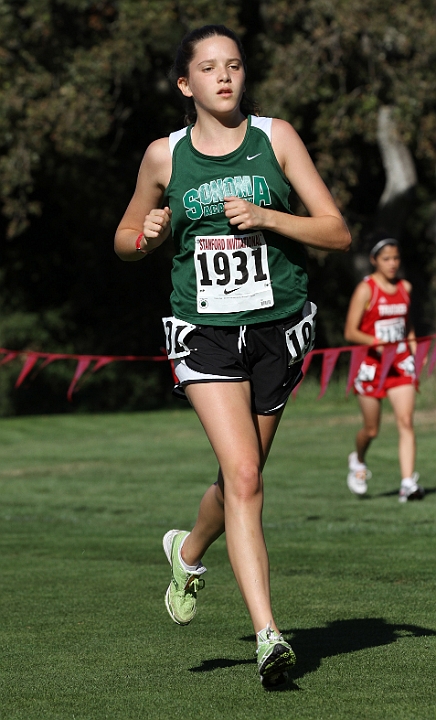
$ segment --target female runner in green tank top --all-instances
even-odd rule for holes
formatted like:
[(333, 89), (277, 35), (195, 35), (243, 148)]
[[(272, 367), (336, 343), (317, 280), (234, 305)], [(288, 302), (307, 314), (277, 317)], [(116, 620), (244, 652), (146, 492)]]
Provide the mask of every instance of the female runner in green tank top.
[[(306, 303), (305, 246), (334, 251), (347, 251), (351, 236), (330, 194), (316, 170), (301, 139), (290, 124), (280, 119), (258, 118), (245, 97), (245, 59), (239, 39), (225, 26), (206, 26), (190, 33), (181, 43), (172, 72), (175, 84), (187, 103), (189, 127), (150, 143), (140, 168), (135, 192), (115, 234), (115, 251), (123, 261), (140, 260), (161, 245), (172, 231), (176, 250), (173, 263), (171, 304), (173, 317), (164, 319), (169, 356), (173, 358), (180, 385), (201, 421), (219, 463), (218, 479), (206, 492), (200, 504), (197, 520), (191, 531), (170, 530), (164, 537), (164, 550), (173, 570), (165, 601), (170, 617), (181, 626), (189, 623), (196, 613), (197, 593), (204, 585), (202, 559), (209, 546), (225, 531), (229, 559), (257, 637), (257, 657), (260, 679), (267, 690), (283, 686), (296, 659), (291, 647), (281, 636), (271, 608), (269, 564), (262, 528), (263, 483), (262, 472), (289, 393), (301, 377), (301, 359), (313, 342), (314, 305)], [(291, 214), (287, 198), (292, 187), (308, 211), (308, 217)]]

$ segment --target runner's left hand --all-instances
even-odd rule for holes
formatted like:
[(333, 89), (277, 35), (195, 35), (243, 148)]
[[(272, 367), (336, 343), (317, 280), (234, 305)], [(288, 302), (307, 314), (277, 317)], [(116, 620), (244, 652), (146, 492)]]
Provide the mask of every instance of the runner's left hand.
[(226, 197), (224, 200), (224, 211), (226, 216), (229, 220), (231, 225), (237, 226), (238, 230), (249, 230), (263, 227), (263, 217), (266, 211), (262, 208), (246, 200), (235, 197)]

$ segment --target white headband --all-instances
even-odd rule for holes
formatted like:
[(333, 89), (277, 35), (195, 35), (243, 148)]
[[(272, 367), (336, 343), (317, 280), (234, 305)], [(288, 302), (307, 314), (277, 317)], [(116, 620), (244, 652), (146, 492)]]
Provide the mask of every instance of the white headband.
[(398, 247), (398, 241), (392, 238), (386, 238), (381, 240), (371, 249), (370, 253), (370, 257), (375, 257), (376, 254), (386, 245), (393, 245)]

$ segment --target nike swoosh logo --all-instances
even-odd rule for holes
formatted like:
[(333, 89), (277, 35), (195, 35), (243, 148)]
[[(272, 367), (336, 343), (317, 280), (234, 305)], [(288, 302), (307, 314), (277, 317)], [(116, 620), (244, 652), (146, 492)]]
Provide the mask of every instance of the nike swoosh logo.
[(236, 288), (230, 290), (224, 289), (224, 294), (228, 295), (240, 289), (240, 287), (236, 287)]
[(254, 159), (260, 156), (263, 153), (259, 153), (252, 156), (248, 156), (247, 154), (247, 160), (249, 161)]

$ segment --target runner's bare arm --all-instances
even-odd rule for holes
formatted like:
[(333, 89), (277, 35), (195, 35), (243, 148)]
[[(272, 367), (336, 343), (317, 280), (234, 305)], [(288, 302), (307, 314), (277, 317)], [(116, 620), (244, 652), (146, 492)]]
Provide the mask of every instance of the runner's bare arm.
[(225, 198), (225, 212), (231, 224), (237, 226), (238, 230), (257, 229), (268, 229), (307, 245), (318, 249), (344, 251), (348, 250), (351, 242), (350, 233), (330, 193), (317, 171), (300, 137), (289, 123), (273, 118), (272, 127), (272, 145), (280, 165), (308, 212), (310, 217), (296, 216), (257, 206), (239, 198)]
[(150, 144), (143, 158), (138, 175), (135, 191), (115, 234), (115, 251), (122, 260), (131, 261), (142, 259), (145, 255), (136, 251), (136, 239), (140, 233), (144, 233), (141, 243), (141, 249), (149, 253), (163, 243), (167, 238), (170, 232), (171, 210), (167, 207), (161, 208), (163, 196), (171, 174), (171, 157), (167, 138), (162, 138)]
[(371, 290), (367, 282), (360, 282), (356, 288), (351, 298), (347, 315), (344, 332), (345, 339), (349, 342), (364, 345), (374, 345), (375, 337), (367, 333), (362, 332), (359, 327), (363, 314), (371, 298)]

